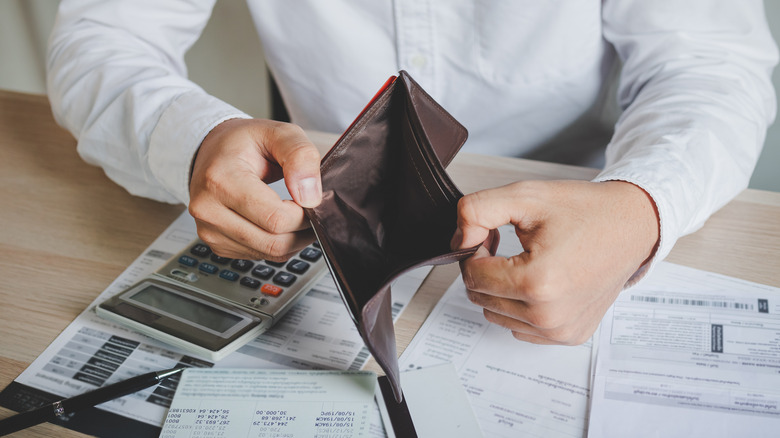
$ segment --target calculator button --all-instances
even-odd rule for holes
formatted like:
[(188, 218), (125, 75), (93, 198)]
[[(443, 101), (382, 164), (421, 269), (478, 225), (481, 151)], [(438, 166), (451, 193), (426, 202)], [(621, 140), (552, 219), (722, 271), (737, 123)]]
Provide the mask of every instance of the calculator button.
[(286, 262), (278, 262), (270, 261), (266, 260), (265, 263), (271, 266), (280, 267), (284, 266)]
[(251, 289), (256, 289), (260, 286), (261, 282), (253, 278), (244, 276), (246, 277), (241, 277), (240, 284), (243, 286), (247, 287)]
[(279, 272), (274, 276), (273, 281), (278, 284), (282, 286), (288, 286), (292, 284), (296, 280), (296, 276), (290, 273), (286, 272)]
[(260, 289), (262, 293), (273, 296), (278, 296), (283, 290), (282, 288), (277, 286), (266, 283)]
[(231, 263), (231, 267), (236, 270), (240, 272), (246, 272), (250, 270), (254, 265), (254, 263), (248, 260), (242, 259), (236, 259)]
[(230, 281), (237, 281), (239, 277), (240, 277), (238, 273), (228, 270), (222, 270), (219, 275), (220, 278)]
[(271, 277), (275, 273), (274, 269), (268, 266), (262, 265), (258, 265), (251, 272), (252, 276), (262, 279), (267, 279)]
[(198, 260), (192, 257), (186, 255), (182, 255), (179, 259), (179, 263), (187, 266), (194, 267), (198, 265)]
[(198, 257), (206, 257), (210, 255), (211, 254), (211, 250), (207, 245), (200, 243), (198, 243), (190, 249), (190, 253)]
[(219, 270), (220, 269), (216, 266), (212, 264), (208, 263), (201, 263), (198, 269), (206, 273), (210, 274), (214, 274), (218, 272)]
[(305, 273), (308, 268), (309, 268), (310, 264), (306, 262), (300, 260), (294, 259), (288, 263), (286, 268), (291, 272), (297, 274), (301, 274)]
[(321, 248), (320, 242), (316, 241), (312, 243), (312, 247), (313, 246), (317, 248)]
[(308, 247), (300, 252), (300, 256), (302, 259), (314, 262), (318, 260), (321, 257), (322, 253), (320, 250), (314, 248)]
[(230, 262), (232, 259), (225, 257), (219, 256), (216, 254), (212, 254), (210, 258), (213, 262), (224, 265)]

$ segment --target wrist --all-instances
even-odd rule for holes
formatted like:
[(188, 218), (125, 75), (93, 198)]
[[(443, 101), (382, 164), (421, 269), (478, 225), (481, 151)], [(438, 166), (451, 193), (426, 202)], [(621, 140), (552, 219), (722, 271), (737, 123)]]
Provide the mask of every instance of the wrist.
[(641, 187), (633, 183), (620, 180), (611, 180), (599, 183), (609, 187), (612, 198), (617, 200), (619, 211), (623, 212), (624, 220), (628, 223), (632, 237), (642, 257), (642, 261), (637, 268), (647, 263), (654, 257), (660, 242), (660, 218), (657, 206), (650, 194)]

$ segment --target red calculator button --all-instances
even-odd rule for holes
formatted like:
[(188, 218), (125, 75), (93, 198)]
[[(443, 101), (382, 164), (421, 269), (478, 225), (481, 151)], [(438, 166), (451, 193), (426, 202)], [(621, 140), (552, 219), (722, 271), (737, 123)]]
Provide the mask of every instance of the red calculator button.
[(282, 288), (271, 284), (264, 284), (260, 289), (262, 293), (276, 297), (284, 290)]

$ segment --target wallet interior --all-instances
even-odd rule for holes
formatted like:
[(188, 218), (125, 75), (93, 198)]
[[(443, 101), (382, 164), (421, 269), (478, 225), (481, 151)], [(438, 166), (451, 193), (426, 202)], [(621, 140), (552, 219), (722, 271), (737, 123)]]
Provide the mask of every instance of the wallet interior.
[(476, 248), (454, 251), (450, 250), (450, 242), (457, 225), (457, 202), (462, 195), (445, 171), (445, 167), (466, 140), (467, 131), (415, 83), (404, 71), (377, 95), (324, 158), (321, 165), (323, 200), (319, 206), (307, 211), (342, 296), (368, 347), (390, 378), (395, 374), (396, 398), (401, 398), (397, 374), (397, 361), (390, 306), (389, 285), (399, 275), (417, 266), (453, 262), (472, 254)]

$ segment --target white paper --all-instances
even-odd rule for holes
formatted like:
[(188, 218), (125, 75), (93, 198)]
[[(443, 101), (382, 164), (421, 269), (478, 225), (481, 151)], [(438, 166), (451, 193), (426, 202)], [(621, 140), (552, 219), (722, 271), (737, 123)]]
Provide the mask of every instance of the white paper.
[[(191, 356), (168, 345), (99, 317), (94, 312), (94, 306), (125, 289), (153, 271), (196, 238), (194, 221), (185, 211), (80, 315), (76, 318), (16, 380), (20, 383), (65, 397), (69, 397), (94, 389), (99, 385), (117, 382), (142, 373), (167, 369), (183, 364), (207, 367), (281, 369), (318, 369), (357, 370), (363, 367), (369, 356), (330, 275), (326, 276), (270, 330), (215, 364)], [(174, 392), (158, 386), (99, 405), (102, 409), (157, 426), (162, 423)], [(393, 318), (397, 319), (431, 269), (421, 268), (401, 277), (393, 284)], [(383, 436), (381, 422), (373, 426), (376, 436)], [(379, 421), (378, 411), (374, 417)]]
[[(466, 394), (459, 382), (459, 378), (452, 364), (441, 365), (405, 371), (402, 375), (404, 399), (416, 433), (419, 438), (482, 438), (483, 436)], [(381, 403), (379, 407), (385, 424), (392, 424), (386, 403)], [(388, 428), (388, 437), (395, 438), (404, 438), (404, 436), (395, 434), (392, 428)], [(382, 401), (383, 396), (377, 384), (378, 391), (377, 398)]]
[(372, 372), (366, 372), (234, 369), (187, 369), (183, 374), (161, 433), (160, 438), (221, 437), (299, 438), (360, 438), (369, 436), (370, 413), (374, 406), (376, 375)]
[(667, 436), (704, 437), (776, 437), (780, 435), (780, 289), (668, 263), (660, 263), (650, 277), (621, 295), (603, 321), (594, 381), (592, 408), (589, 432), (591, 437), (663, 437)]
[[(453, 363), (465, 388), (483, 433), (487, 437), (582, 437), (585, 433), (588, 403), (591, 350), (591, 342), (576, 347), (535, 345), (516, 340), (508, 330), (485, 321), (481, 308), (468, 301), (464, 284), (460, 277), (447, 291), (403, 354), (401, 360), (401, 370), (427, 367), (449, 362)], [(502, 227), (499, 254), (507, 256), (519, 253), (522, 249), (511, 227)]]

